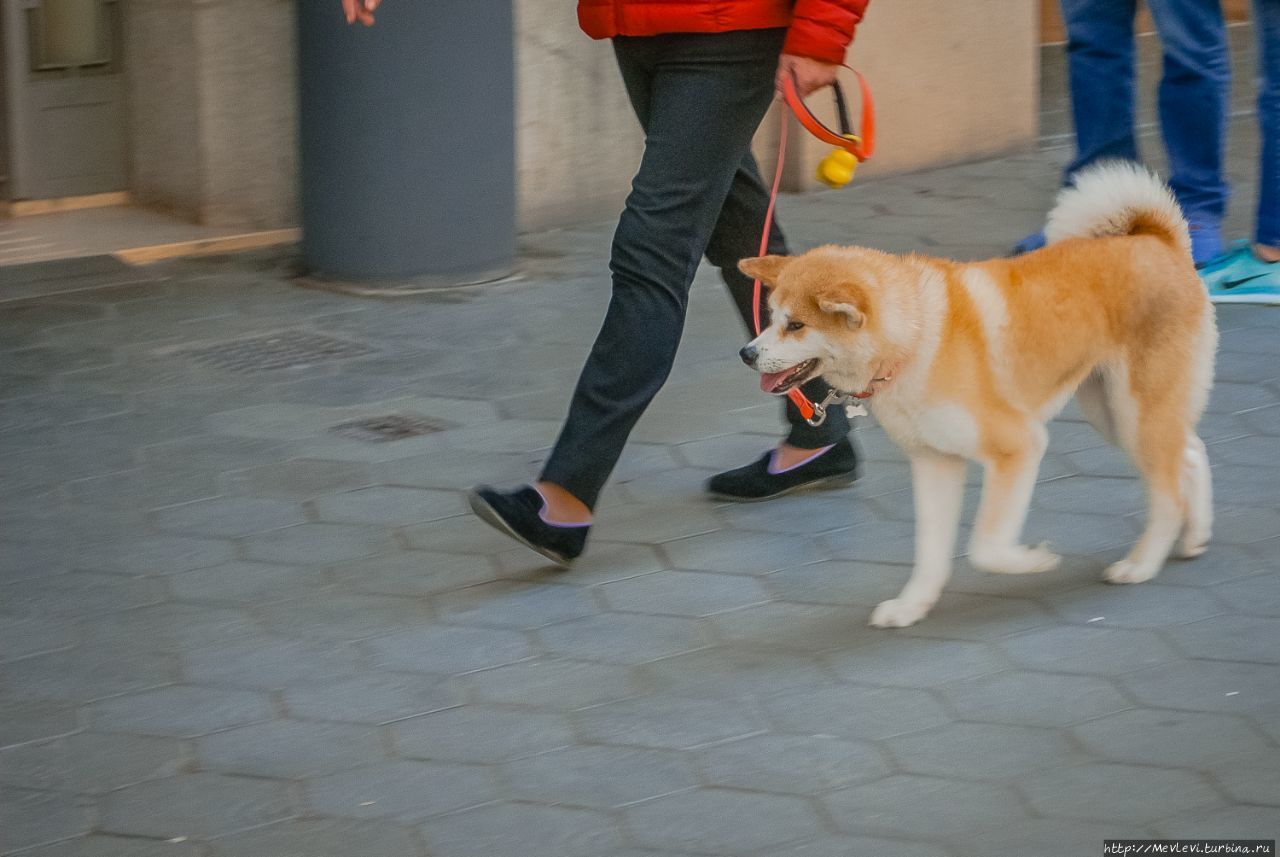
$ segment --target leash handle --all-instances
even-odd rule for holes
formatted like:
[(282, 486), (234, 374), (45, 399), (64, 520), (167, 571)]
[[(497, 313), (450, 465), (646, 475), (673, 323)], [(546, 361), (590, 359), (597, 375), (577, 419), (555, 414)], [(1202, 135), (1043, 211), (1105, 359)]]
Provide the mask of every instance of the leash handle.
[(856, 132), (850, 127), (848, 110), (841, 85), (837, 80), (831, 85), (835, 102), (839, 127), (838, 132), (824, 125), (809, 109), (799, 94), (793, 77), (783, 77), (783, 97), (789, 107), (806, 130), (823, 142), (850, 152), (860, 162), (867, 160), (875, 153), (875, 113), (873, 97), (869, 85), (861, 73), (847, 65), (841, 65), (853, 73), (858, 81), (861, 106), (860, 130)]

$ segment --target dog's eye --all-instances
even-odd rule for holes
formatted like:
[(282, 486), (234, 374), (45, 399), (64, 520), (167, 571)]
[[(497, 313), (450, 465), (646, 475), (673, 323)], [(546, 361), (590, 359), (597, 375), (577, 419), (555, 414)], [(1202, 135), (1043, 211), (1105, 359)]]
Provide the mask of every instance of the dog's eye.
[(805, 324), (802, 322), (793, 320), (788, 322), (785, 328), (786, 332), (796, 332), (804, 328)]

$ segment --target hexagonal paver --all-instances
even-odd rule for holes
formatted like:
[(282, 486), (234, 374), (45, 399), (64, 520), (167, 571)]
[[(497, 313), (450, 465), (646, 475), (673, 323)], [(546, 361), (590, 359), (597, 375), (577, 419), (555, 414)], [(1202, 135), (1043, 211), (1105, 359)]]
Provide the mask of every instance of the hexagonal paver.
[(453, 517), (467, 511), (464, 500), (460, 493), (416, 488), (376, 486), (316, 498), (313, 502), (319, 518), (326, 521), (375, 524), (385, 526), (398, 526)]
[(814, 539), (807, 536), (773, 533), (760, 533), (726, 530), (667, 542), (662, 547), (677, 569), (711, 571), (732, 574), (765, 575), (784, 568), (820, 561), (829, 558)]
[(1059, 733), (1045, 729), (1005, 725), (968, 723), (961, 722), (928, 731), (895, 737), (885, 744), (904, 770), (922, 774), (975, 779), (1000, 779), (1077, 761), (1077, 753)]
[(1258, 755), (1225, 759), (1208, 769), (1211, 776), (1231, 798), (1240, 802), (1280, 807), (1280, 777), (1275, 776), (1280, 767), (1280, 750), (1270, 750)]
[(709, 622), (718, 635), (734, 646), (814, 652), (849, 649), (860, 645), (875, 632), (867, 628), (865, 611), (841, 607), (781, 602), (774, 602), (745, 608), (713, 617)]
[(1224, 715), (1177, 711), (1140, 709), (1107, 716), (1072, 728), (1077, 739), (1090, 753), (1109, 760), (1166, 767), (1175, 766), (1203, 769), (1227, 758), (1260, 754), (1271, 749), (1265, 739), (1241, 719)]
[(689, 696), (732, 697), (761, 687), (777, 690), (786, 689), (795, 692), (829, 684), (833, 677), (825, 671), (817, 657), (786, 651), (724, 647), (715, 647), (651, 662), (638, 668), (637, 672), (654, 690)]
[(1053, 610), (1069, 621), (1083, 624), (1091, 622), (1105, 626), (1136, 628), (1160, 628), (1215, 616), (1225, 612), (1224, 606), (1205, 591), (1185, 587), (1165, 586), (1122, 586), (1101, 585), (1083, 588), (1047, 597), (1046, 601)]
[(371, 818), (392, 817), (402, 820), (418, 820), (431, 816), (463, 809), (492, 801), (496, 796), (493, 774), (483, 766), (401, 760), (360, 768), (310, 780), (306, 787), (309, 804), (318, 814), (351, 818)]
[(73, 626), (71, 621), (40, 617), (21, 618), (3, 615), (0, 619), (0, 661), (12, 660), (71, 647), (74, 643)]
[(494, 579), (495, 573), (492, 562), (483, 556), (412, 550), (359, 560), (332, 568), (332, 576), (345, 587), (362, 592), (387, 595), (427, 596), (488, 582)]
[(572, 747), (509, 763), (503, 767), (503, 778), (514, 797), (521, 800), (543, 803), (563, 804), (602, 809), (621, 806), (694, 787), (698, 783), (689, 765), (679, 753), (664, 750), (586, 745)]
[(1151, 821), (1220, 805), (1222, 800), (1203, 777), (1186, 771), (1151, 768), (1108, 763), (1095, 763), (1040, 772), (1024, 779), (1019, 786), (1034, 809), (1041, 815), (1140, 825)]
[(204, 770), (268, 777), (298, 779), (375, 763), (385, 758), (385, 752), (377, 732), (371, 727), (334, 723), (319, 723), (278, 720), (233, 729), (200, 738), (196, 751)]
[(237, 497), (224, 497), (210, 500), (202, 500), (160, 510), (153, 515), (156, 525), (163, 530), (215, 537), (236, 537), (304, 523), (306, 519), (299, 504), (286, 501)]
[(32, 616), (73, 617), (121, 611), (136, 607), (161, 603), (164, 591), (161, 581), (129, 578), (124, 576), (76, 572), (0, 586), (0, 599), (5, 605), (6, 610), (15, 615)]
[(175, 740), (92, 733), (81, 733), (52, 741), (9, 748), (0, 753), (0, 781), (16, 786), (72, 792), (99, 793), (146, 780), (170, 776), (185, 770), (192, 760), (185, 748)]
[(132, 651), (127, 659), (99, 648), (75, 648), (33, 656), (7, 664), (4, 673), (5, 692), (21, 699), (81, 703), (171, 683), (179, 677), (178, 661), (174, 656)]
[(475, 699), (487, 702), (570, 710), (632, 696), (642, 691), (643, 683), (624, 669), (597, 663), (565, 660), (534, 660), (469, 674), (462, 679)]
[(377, 668), (453, 674), (505, 665), (530, 657), (534, 653), (525, 634), (512, 630), (435, 625), (417, 630), (402, 632), (371, 640), (365, 644), (371, 649)]
[(34, 846), (88, 833), (92, 824), (91, 815), (91, 802), (83, 797), (50, 792), (14, 788), (6, 786), (0, 789), (0, 828), (3, 832), (3, 847), (10, 853)]
[(80, 550), (74, 560), (77, 568), (89, 571), (117, 573), (133, 576), (166, 575), (210, 566), (235, 559), (232, 543), (224, 540), (171, 535), (159, 535), (135, 539), (124, 540), (110, 545), (100, 545)]
[(722, 701), (702, 700), (654, 694), (585, 709), (574, 713), (573, 718), (583, 736), (597, 743), (660, 748), (686, 749), (756, 733), (763, 730), (763, 721), (753, 709), (743, 704), (727, 705)]
[(440, 595), (433, 602), (441, 620), (450, 623), (496, 627), (533, 628), (590, 615), (598, 610), (590, 593), (578, 586), (560, 586), (547, 583), (530, 584), (507, 581), (494, 581)]
[(1054, 617), (1032, 600), (1021, 598), (971, 595), (945, 591), (929, 615), (919, 623), (902, 631), (907, 634), (949, 639), (989, 640), (1056, 623)]
[(1227, 603), (1234, 609), (1244, 613), (1267, 616), (1280, 616), (1280, 573), (1274, 572), (1258, 574), (1222, 584), (1214, 588), (1214, 594)]
[(304, 684), (284, 690), (285, 705), (291, 715), (303, 719), (363, 723), (379, 725), (456, 706), (463, 698), (446, 677), (406, 673), (381, 672), (373, 674)]
[(1231, 713), (1251, 713), (1271, 718), (1280, 706), (1280, 665), (1187, 660), (1155, 667), (1125, 676), (1123, 682), (1138, 698), (1152, 705), (1177, 709)]
[(1010, 824), (1028, 817), (1013, 793), (1001, 786), (914, 775), (896, 775), (826, 795), (823, 800), (837, 826), (848, 833), (861, 835), (951, 839), (964, 834)]
[(260, 606), (256, 612), (268, 631), (287, 637), (327, 640), (357, 640), (388, 633), (400, 629), (419, 628), (429, 623), (433, 617), (432, 611), (422, 599), (406, 597), (357, 594), (328, 591), (317, 594)]
[(884, 756), (870, 742), (852, 741), (826, 736), (778, 735), (760, 735), (702, 750), (698, 767), (711, 784), (734, 788), (796, 794), (812, 794), (880, 778), (890, 772)]
[(245, 540), (245, 550), (248, 558), (256, 561), (302, 564), (321, 564), (341, 562), (391, 551), (395, 546), (387, 534), (367, 526), (326, 523), (307, 523), (256, 535)]
[(940, 688), (943, 695), (963, 719), (988, 722), (1050, 727), (1067, 725), (1129, 708), (1131, 704), (1110, 682), (1098, 678), (1017, 671), (1012, 671), (951, 683)]
[(438, 712), (400, 722), (391, 726), (397, 753), (408, 758), (478, 763), (499, 762), (537, 754), (573, 744), (574, 738), (564, 717), (554, 714), (507, 710), (482, 706), (468, 706)]
[(955, 640), (922, 639), (882, 631), (861, 645), (828, 655), (827, 659), (837, 674), (849, 681), (868, 684), (913, 687), (930, 686), (1007, 669), (1008, 663), (993, 646), (986, 643)]
[(1026, 668), (1062, 672), (1108, 675), (1116, 675), (1160, 664), (1177, 657), (1177, 653), (1154, 632), (1104, 627), (1100, 622), (1090, 625), (1067, 625), (1035, 630), (1001, 639), (998, 644), (1013, 661)]
[(551, 652), (570, 658), (620, 664), (639, 663), (702, 648), (710, 644), (712, 638), (699, 622), (685, 618), (609, 613), (566, 622), (539, 629), (535, 634)]
[(1033, 854), (1042, 850), (1048, 842), (1053, 844), (1054, 854), (1073, 855), (1086, 855), (1100, 850), (1103, 839), (1121, 839), (1148, 840), (1150, 836), (1146, 829), (1135, 825), (1110, 823), (1106, 824), (1092, 824), (1079, 821), (1063, 821), (1055, 819), (1030, 819), (1020, 821), (965, 837), (952, 843), (953, 850), (963, 857), (989, 857), (993, 854)]
[(175, 575), (170, 578), (170, 585), (176, 598), (186, 601), (232, 602), (246, 604), (256, 604), (302, 596), (324, 587), (327, 582), (322, 569), (248, 562), (233, 562)]
[(1280, 662), (1280, 618), (1267, 618), (1244, 616), (1233, 616), (1229, 620), (1211, 619), (1179, 626), (1168, 630), (1168, 637), (1190, 657), (1275, 664)]
[(185, 653), (185, 675), (191, 680), (202, 683), (259, 689), (273, 689), (331, 679), (360, 672), (361, 667), (357, 654), (348, 644), (323, 641), (301, 641), (268, 636), (242, 638), (231, 642), (211, 644)]
[(807, 735), (835, 735), (876, 740), (938, 726), (949, 721), (947, 714), (933, 697), (923, 690), (833, 685), (795, 692), (772, 694), (761, 699), (761, 704), (771, 722), (784, 731)]
[(193, 843), (159, 842), (142, 838), (97, 834), (91, 834), (84, 837), (63, 841), (24, 852), (24, 857), (203, 857), (199, 846)]
[(421, 846), (411, 830), (386, 824), (342, 819), (299, 819), (279, 823), (218, 839), (210, 845), (212, 857), (264, 857), (268, 855), (318, 857), (417, 857), (423, 853)]
[(697, 617), (705, 616), (770, 600), (770, 596), (761, 583), (752, 578), (735, 575), (695, 572), (672, 571), (646, 575), (603, 585), (599, 588), (604, 601), (613, 609), (634, 612)]
[(41, 702), (0, 699), (0, 747), (4, 747), (74, 733), (81, 728), (77, 715), (77, 709), (63, 703)]
[(1203, 813), (1185, 814), (1171, 818), (1155, 826), (1156, 833), (1167, 838), (1257, 839), (1274, 841), (1277, 822), (1275, 808), (1268, 806), (1235, 806)]
[(662, 504), (636, 504), (610, 511), (609, 515), (601, 517), (600, 523), (593, 530), (593, 537), (620, 542), (639, 542), (657, 544), (718, 530), (723, 524), (715, 513), (702, 502), (692, 503), (667, 502)]
[(821, 821), (806, 801), (793, 797), (703, 788), (642, 803), (626, 811), (628, 829), (635, 840), (648, 847), (681, 849), (714, 854), (742, 854), (749, 851), (766, 850), (810, 835), (821, 827)]
[[(894, 565), (831, 560), (812, 564), (784, 569), (766, 578), (765, 585), (785, 601), (824, 604), (846, 604), (870, 609), (882, 601), (895, 597), (901, 589), (904, 581), (904, 568)], [(864, 625), (867, 618), (865, 614), (861, 620)]]
[(302, 500), (339, 490), (361, 487), (373, 483), (368, 467), (360, 463), (319, 459), (299, 458), (275, 464), (269, 464), (241, 471), (233, 475), (234, 482), (241, 484), (251, 493), (259, 496), (289, 498)]
[(619, 828), (607, 815), (588, 810), (509, 803), (498, 803), (448, 815), (426, 822), (421, 829), (431, 853), (455, 857), (591, 857), (617, 853), (621, 844)]
[[(110, 793), (100, 800), (100, 828), (106, 832), (157, 838), (208, 837), (218, 836), (288, 818), (296, 813), (285, 784), (267, 780), (210, 773), (194, 773), (148, 782)], [(210, 812), (210, 807), (218, 807), (218, 812)]]
[[(785, 547), (796, 551), (791, 554), (797, 560), (782, 567), (787, 567), (809, 561), (816, 547), (811, 536), (878, 519), (875, 507), (867, 501), (846, 492), (832, 495), (817, 494), (799, 495), (792, 498), (784, 506), (765, 504), (726, 504), (720, 511), (730, 526), (736, 530), (759, 534), (764, 537), (747, 542), (748, 546), (768, 541), (772, 535), (783, 534), (792, 537), (783, 539), (780, 545), (771, 548), (771, 554)], [(743, 533), (727, 532), (729, 538), (743, 538)], [(791, 540), (798, 534), (809, 534), (795, 541)], [(699, 550), (711, 549), (709, 544)], [(808, 540), (808, 545), (800, 544)]]

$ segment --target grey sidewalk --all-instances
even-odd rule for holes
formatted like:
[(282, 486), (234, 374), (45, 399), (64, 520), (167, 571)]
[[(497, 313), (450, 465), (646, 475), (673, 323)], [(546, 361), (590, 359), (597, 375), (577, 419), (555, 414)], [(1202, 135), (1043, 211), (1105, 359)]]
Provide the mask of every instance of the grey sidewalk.
[[(570, 573), (551, 571), (465, 514), (464, 488), (531, 477), (551, 440), (607, 300), (605, 224), (529, 237), (524, 281), (463, 295), (384, 302), (297, 289), (269, 257), (180, 262), (139, 270), (87, 266), (24, 272), (31, 300), (0, 305), (0, 654), (0, 852), (43, 857), (539, 857), (1092, 855), (1105, 837), (1275, 837), (1280, 830), (1280, 336), (1280, 311), (1246, 307), (1224, 309), (1217, 389), (1202, 428), (1214, 466), (1219, 527), (1210, 552), (1136, 588), (1104, 586), (1098, 575), (1138, 532), (1140, 496), (1129, 467), (1071, 414), (1056, 423), (1028, 531), (1068, 555), (1063, 570), (1034, 577), (980, 576), (960, 561), (954, 585), (925, 623), (899, 633), (867, 629), (870, 608), (902, 584), (910, 556), (910, 503), (904, 459), (873, 425), (859, 427), (866, 474), (853, 490), (744, 507), (709, 503), (700, 486), (715, 469), (749, 460), (775, 440), (776, 411), (734, 356), (743, 336), (713, 275), (700, 276), (676, 373), (641, 424), (603, 505), (589, 555)], [(1052, 196), (1063, 151), (1048, 151), (879, 182), (783, 203), (784, 224), (799, 244), (840, 241), (966, 257), (998, 254), (1036, 223)], [(1232, 161), (1240, 182), (1252, 176), (1252, 136), (1241, 123)], [(1248, 183), (1240, 183), (1236, 210), (1247, 215)], [(378, 427), (414, 436), (377, 440)]]

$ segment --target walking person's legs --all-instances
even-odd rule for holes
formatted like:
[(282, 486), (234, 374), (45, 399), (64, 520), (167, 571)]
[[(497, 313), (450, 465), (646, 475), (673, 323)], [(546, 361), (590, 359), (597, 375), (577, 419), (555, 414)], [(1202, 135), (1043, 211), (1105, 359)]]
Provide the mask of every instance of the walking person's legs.
[(564, 562), (576, 557), (584, 545), (589, 514), (620, 455), (631, 429), (669, 374), (682, 331), (690, 285), (753, 134), (773, 97), (775, 71), (786, 30), (771, 29), (712, 34), (677, 34), (614, 40), (619, 65), (646, 130), (645, 152), (614, 237), (611, 259), (613, 291), (606, 317), (576, 387), (564, 427), (544, 468), (539, 486), (510, 493), (478, 488), (472, 506), (487, 520), (552, 559)]
[(1162, 43), (1163, 71), (1158, 94), (1160, 122), (1170, 170), (1169, 183), (1191, 226), (1193, 260), (1202, 265), (1222, 252), (1221, 225), (1226, 209), (1228, 186), (1224, 171), (1225, 140), (1229, 109), (1230, 67), (1225, 23), (1220, 0), (1147, 0)]

